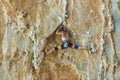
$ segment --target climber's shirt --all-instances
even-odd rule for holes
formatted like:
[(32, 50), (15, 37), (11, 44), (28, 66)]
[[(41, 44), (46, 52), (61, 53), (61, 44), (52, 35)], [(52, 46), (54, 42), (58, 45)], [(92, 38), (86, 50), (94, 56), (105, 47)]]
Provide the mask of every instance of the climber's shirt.
[(67, 32), (64, 36), (63, 34), (61, 38), (62, 40), (62, 42), (67, 42), (69, 40), (69, 36)]

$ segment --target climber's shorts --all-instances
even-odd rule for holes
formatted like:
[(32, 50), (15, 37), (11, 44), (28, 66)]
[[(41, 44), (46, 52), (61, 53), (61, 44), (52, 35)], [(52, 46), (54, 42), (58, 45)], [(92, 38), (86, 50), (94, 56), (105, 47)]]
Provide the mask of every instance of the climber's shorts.
[(55, 45), (54, 50), (58, 51), (56, 50), (60, 50), (65, 49), (69, 47), (74, 49), (78, 49), (79, 47), (79, 46), (72, 43), (68, 41), (67, 42), (63, 42), (60, 46), (56, 46)]

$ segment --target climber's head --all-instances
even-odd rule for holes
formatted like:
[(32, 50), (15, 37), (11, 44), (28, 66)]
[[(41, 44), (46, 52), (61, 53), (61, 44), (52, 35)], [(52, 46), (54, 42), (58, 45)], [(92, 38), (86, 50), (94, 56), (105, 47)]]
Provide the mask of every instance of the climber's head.
[(66, 28), (64, 26), (63, 33), (66, 34)]
[(66, 33), (66, 28), (64, 26), (60, 26), (61, 28), (60, 27), (59, 31), (64, 33), (65, 35)]

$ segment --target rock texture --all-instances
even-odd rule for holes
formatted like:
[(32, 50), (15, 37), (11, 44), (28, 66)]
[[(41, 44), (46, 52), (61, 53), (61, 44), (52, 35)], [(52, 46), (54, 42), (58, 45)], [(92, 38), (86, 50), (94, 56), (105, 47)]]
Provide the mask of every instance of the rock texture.
[[(58, 80), (120, 80), (120, 42), (119, 44), (120, 38), (120, 29), (119, 25), (120, 17), (120, 0), (0, 0), (0, 80)], [(54, 52), (47, 56), (44, 56), (44, 51), (48, 51), (52, 49), (56, 45), (60, 45), (61, 43), (60, 37), (54, 34), (55, 31), (63, 21), (63, 25), (67, 27), (71, 34), (71, 39), (70, 37), (70, 41), (81, 46), (88, 46), (92, 48), (92, 50), (76, 50), (69, 48), (56, 52)]]

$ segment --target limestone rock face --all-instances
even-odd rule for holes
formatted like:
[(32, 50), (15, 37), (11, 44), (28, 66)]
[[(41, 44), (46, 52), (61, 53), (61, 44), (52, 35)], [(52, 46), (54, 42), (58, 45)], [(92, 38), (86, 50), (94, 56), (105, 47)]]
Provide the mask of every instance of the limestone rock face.
[[(120, 42), (120, 26), (119, 28), (120, 22), (120, 0), (1, 0), (0, 3), (0, 80), (120, 80), (120, 45), (119, 40)], [(81, 50), (77, 50), (69, 48), (52, 53), (44, 57), (45, 52), (47, 52), (52, 49), (56, 45), (61, 45), (62, 42), (59, 36), (55, 34), (56, 29), (58, 28), (61, 23), (69, 30), (70, 34), (70, 41), (75, 44), (82, 46), (90, 47), (90, 50), (85, 49)]]

